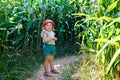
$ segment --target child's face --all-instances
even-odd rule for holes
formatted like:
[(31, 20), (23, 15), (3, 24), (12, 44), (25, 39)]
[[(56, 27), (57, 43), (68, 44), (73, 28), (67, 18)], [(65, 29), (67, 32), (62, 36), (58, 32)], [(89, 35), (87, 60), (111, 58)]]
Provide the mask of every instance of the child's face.
[(52, 31), (53, 28), (52, 23), (49, 23), (45, 25), (45, 30), (50, 31)]

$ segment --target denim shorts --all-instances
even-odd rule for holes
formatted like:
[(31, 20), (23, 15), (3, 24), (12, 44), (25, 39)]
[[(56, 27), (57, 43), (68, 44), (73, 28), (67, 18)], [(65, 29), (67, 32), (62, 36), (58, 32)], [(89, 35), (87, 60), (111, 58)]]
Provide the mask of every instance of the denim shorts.
[(44, 43), (43, 46), (43, 53), (46, 55), (56, 55), (56, 50), (55, 45), (51, 45), (51, 44)]

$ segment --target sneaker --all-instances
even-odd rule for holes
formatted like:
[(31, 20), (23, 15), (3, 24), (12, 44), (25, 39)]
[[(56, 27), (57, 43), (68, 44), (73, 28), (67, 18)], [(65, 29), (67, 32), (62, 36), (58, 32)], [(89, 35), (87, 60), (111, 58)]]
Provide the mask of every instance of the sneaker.
[(55, 69), (54, 69), (50, 71), (52, 72), (50, 73), (55, 74), (60, 74), (60, 72)]
[(49, 71), (45, 71), (47, 72), (44, 72), (44, 76), (52, 77), (52, 73), (51, 75)]

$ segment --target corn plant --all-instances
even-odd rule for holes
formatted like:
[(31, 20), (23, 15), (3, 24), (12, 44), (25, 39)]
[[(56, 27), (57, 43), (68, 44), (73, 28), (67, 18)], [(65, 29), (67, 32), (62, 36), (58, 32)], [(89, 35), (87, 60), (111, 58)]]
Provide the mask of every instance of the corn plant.
[[(81, 13), (72, 14), (75, 15), (78, 17), (80, 17), (85, 16), (84, 21), (81, 23), (76, 23), (76, 28), (82, 27), (83, 31), (78, 34), (78, 37), (82, 36), (81, 50), (84, 49), (86, 51), (94, 53), (98, 53), (96, 55), (98, 59), (99, 63), (103, 65), (104, 74), (102, 75), (105, 77), (101, 79), (108, 79), (104, 76), (109, 75), (108, 78), (115, 78), (115, 76), (113, 76), (115, 73), (115, 69), (114, 64), (116, 64), (116, 62), (119, 62), (119, 57), (118, 59), (119, 53), (119, 27), (118, 27), (120, 20), (119, 15), (115, 15), (119, 9), (119, 5), (118, 7), (119, 2), (118, 0), (116, 1), (113, 0), (112, 3), (108, 1), (97, 0), (99, 1), (97, 2), (95, 1), (90, 3), (94, 5), (89, 8), (88, 6), (88, 11), (91, 9), (91, 11), (90, 12), (85, 12), (84, 14), (83, 10), (85, 10), (84, 8)], [(109, 6), (106, 6), (106, 2), (108, 4)], [(111, 17), (109, 17), (110, 15), (108, 14), (111, 14)], [(107, 10), (104, 9), (107, 8)], [(109, 65), (108, 67), (106, 66)], [(114, 71), (113, 69), (114, 67)], [(85, 14), (86, 13), (88, 14)], [(117, 17), (119, 18), (116, 18)]]
[[(32, 55), (32, 59), (34, 59), (36, 65), (39, 62), (35, 56), (34, 58), (35, 55), (40, 54), (40, 62), (44, 61), (43, 60), (42, 49), (42, 42), (40, 34), (42, 29), (41, 26), (43, 21), (48, 18), (53, 20), (54, 22), (55, 20), (56, 25), (55, 32), (56, 30), (56, 35), (58, 38), (58, 43), (57, 41), (58, 46), (57, 50), (59, 55), (61, 56), (68, 55), (74, 51), (75, 49), (73, 46), (74, 42), (75, 44), (75, 40), (74, 29), (73, 31), (74, 24), (77, 19), (76, 19), (72, 17), (72, 13), (78, 12), (80, 7), (78, 0), (71, 1), (69, 0), (1, 0), (0, 3), (0, 48), (0, 68), (2, 68), (0, 72), (2, 74), (0, 77), (2, 79), (8, 80), (18, 79), (22, 80), (22, 77), (19, 76), (23, 76), (20, 72), (21, 68), (20, 67), (21, 66), (24, 59), (24, 58), (29, 59)], [(27, 70), (25, 70), (22, 72), (27, 75), (27, 73), (25, 72), (23, 72)]]

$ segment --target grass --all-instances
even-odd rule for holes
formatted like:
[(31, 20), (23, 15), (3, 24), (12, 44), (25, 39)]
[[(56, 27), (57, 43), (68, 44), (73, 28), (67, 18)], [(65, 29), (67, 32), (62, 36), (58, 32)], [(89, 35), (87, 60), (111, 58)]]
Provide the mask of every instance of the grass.
[(114, 77), (113, 77), (109, 75), (110, 74), (105, 75), (104, 70), (104, 66), (101, 64), (99, 64), (97, 58), (95, 58), (96, 55), (95, 54), (87, 53), (81, 53), (83, 54), (79, 55), (80, 56), (79, 60), (66, 66), (62, 68), (62, 74), (63, 72), (62, 76), (63, 74), (62, 80), (120, 80), (119, 73), (117, 73), (117, 71), (115, 75), (119, 75)]
[(78, 61), (74, 63), (72, 63), (68, 65), (62, 69), (63, 75), (63, 79), (61, 80), (100, 80), (103, 74), (103, 70), (101, 66), (99, 65), (98, 64), (96, 58), (95, 60), (95, 55), (93, 54), (89, 54), (83, 53), (85, 54), (79, 55), (81, 56), (79, 60), (80, 61)]
[(41, 66), (39, 65), (42, 64), (43, 60), (43, 55), (41, 53), (37, 53), (35, 54), (34, 54), (26, 56), (25, 55), (23, 56), (24, 55), (20, 56), (22, 55), (16, 56), (14, 56), (15, 58), (8, 59), (6, 64), (8, 64), (7, 67), (7, 73), (3, 74), (5, 73), (1, 73), (0, 79), (3, 80), (24, 80), (29, 77), (33, 75), (33, 71)]

